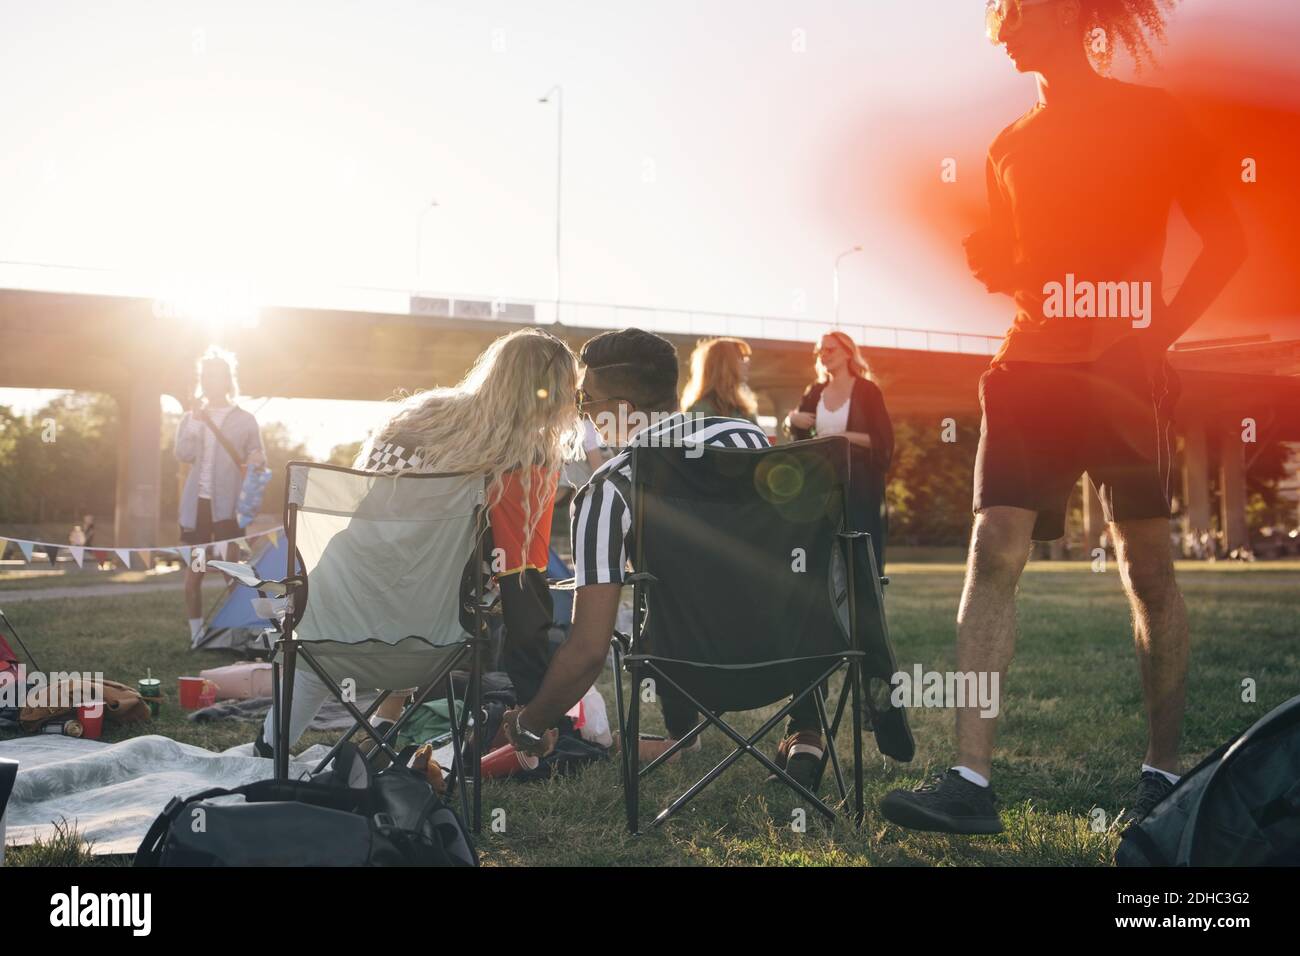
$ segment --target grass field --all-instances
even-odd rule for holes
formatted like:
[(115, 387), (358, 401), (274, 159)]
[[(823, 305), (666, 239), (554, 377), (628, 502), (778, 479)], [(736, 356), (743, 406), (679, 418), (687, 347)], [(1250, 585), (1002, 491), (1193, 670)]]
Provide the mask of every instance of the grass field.
[[(1115, 571), (1094, 575), (1084, 563), (1031, 563), (1021, 586), (1019, 651), (1003, 691), (1003, 713), (994, 776), (1007, 832), (989, 839), (911, 833), (886, 823), (873, 808), (888, 789), (915, 784), (952, 760), (952, 714), (942, 710), (911, 711), (918, 755), (910, 765), (887, 764), (867, 741), (868, 818), (859, 832), (842, 819), (830, 826), (809, 810), (806, 833), (791, 828), (798, 797), (765, 781), (766, 772), (753, 760), (742, 760), (665, 826), (634, 839), (626, 835), (616, 765), (597, 765), (574, 777), (530, 785), (493, 781), (485, 785), (484, 816), (503, 809), (505, 832), (484, 831), (480, 848), (488, 865), (1107, 865), (1118, 839), (1114, 827), (1095, 833), (1088, 814), (1099, 806), (1110, 821), (1129, 799), (1143, 751), (1145, 729), (1127, 609)], [(1186, 767), (1291, 695), (1300, 686), (1300, 562), (1264, 565), (1182, 564), (1179, 570), (1191, 621), (1192, 649), (1184, 754)], [(175, 678), (224, 661), (220, 653), (190, 653), (177, 593), (149, 593), (117, 597), (34, 601), (5, 608), (46, 669), (91, 670), (130, 684), (149, 666), (174, 696)], [(928, 671), (954, 668), (953, 627), (962, 574), (959, 563), (893, 564), (886, 606), (900, 669), (919, 661)], [(719, 731), (705, 734), (704, 749), (660, 770), (642, 783), (643, 822), (730, 749)], [(249, 725), (195, 726), (170, 705), (159, 720), (127, 733), (163, 733), (213, 750), (251, 740)], [(47, 848), (11, 850), (9, 864), (52, 862), (58, 855)], [(1244, 704), (1241, 688), (1246, 677), (1257, 682), (1258, 701)], [(647, 733), (661, 730), (656, 707), (649, 707)], [(757, 714), (737, 718), (741, 729), (758, 726)], [(613, 712), (609, 672), (600, 683)], [(309, 734), (303, 747), (323, 739)]]

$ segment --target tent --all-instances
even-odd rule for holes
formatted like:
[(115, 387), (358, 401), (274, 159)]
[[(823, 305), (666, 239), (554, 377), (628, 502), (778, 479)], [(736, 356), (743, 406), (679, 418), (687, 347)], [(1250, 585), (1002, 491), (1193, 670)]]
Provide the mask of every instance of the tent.
[[(237, 584), (233, 589), (227, 590), (207, 613), (202, 627), (192, 644), (192, 648), (243, 650), (258, 640), (269, 623), (254, 611), (252, 601), (259, 596), (253, 589)], [(266, 541), (251, 562), (263, 579), (277, 580), (283, 577), (286, 564), (287, 542), (282, 535), (274, 545)], [(554, 622), (566, 630), (571, 620), (573, 595), (571, 591), (553, 591)], [(572, 578), (573, 571), (553, 548), (549, 551), (547, 577), (552, 580)]]
[[(553, 623), (560, 627), (567, 629), (572, 619), (573, 592), (569, 590), (555, 590), (551, 592), (553, 603)], [(552, 546), (548, 555), (548, 567), (545, 575), (549, 581), (559, 581), (573, 578), (573, 571)]]
[[(271, 625), (268, 620), (259, 616), (253, 606), (253, 601), (259, 598), (256, 591), (244, 585), (236, 583), (224, 593), (208, 612), (191, 648), (242, 650), (259, 641), (263, 631)], [(264, 538), (261, 548), (254, 553), (251, 563), (263, 580), (278, 580), (283, 577), (286, 567), (287, 539), (280, 535), (274, 544)]]

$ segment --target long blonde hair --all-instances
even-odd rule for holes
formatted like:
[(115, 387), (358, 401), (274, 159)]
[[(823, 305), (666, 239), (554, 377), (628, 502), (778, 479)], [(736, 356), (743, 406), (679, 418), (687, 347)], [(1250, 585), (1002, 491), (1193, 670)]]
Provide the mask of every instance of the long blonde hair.
[(700, 340), (691, 355), (691, 376), (682, 395), (681, 408), (687, 411), (701, 399), (711, 395), (719, 415), (738, 415), (742, 417), (753, 417), (758, 406), (755, 397), (744, 380), (743, 363), (752, 353), (750, 346), (742, 339), (725, 337)]
[(579, 418), (575, 402), (579, 367), (573, 353), (564, 342), (541, 329), (525, 328), (498, 338), (483, 351), (459, 385), (415, 393), (405, 398), (363, 445), (355, 467), (364, 467), (375, 447), (400, 435), (408, 436), (420, 461), (420, 472), (467, 472), (484, 474), (488, 480), (488, 505), (500, 501), (505, 474), (517, 470), (523, 493), (525, 551), (543, 515), (533, 511), (533, 471), (538, 468), (548, 479), (559, 472), (566, 457), (575, 457), (580, 447)]
[[(838, 330), (833, 330), (826, 333), (823, 337), (833, 338), (841, 348), (845, 349), (849, 355), (849, 371), (854, 377), (871, 381), (875, 381), (870, 368), (857, 345), (846, 333)], [(819, 353), (816, 362), (817, 382), (824, 383), (830, 380), (830, 373), (822, 363)]]

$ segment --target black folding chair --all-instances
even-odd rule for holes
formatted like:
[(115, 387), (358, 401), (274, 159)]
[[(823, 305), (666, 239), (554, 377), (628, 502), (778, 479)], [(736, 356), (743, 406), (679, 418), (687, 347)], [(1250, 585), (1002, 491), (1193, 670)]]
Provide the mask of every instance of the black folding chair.
[[(634, 617), (630, 648), (618, 636), (613, 642), (617, 708), (622, 740), (622, 771), (629, 831), (639, 831), (639, 781), (713, 724), (735, 744), (735, 749), (656, 816), (656, 827), (678, 811), (746, 753), (831, 820), (835, 811), (757, 748), (758, 742), (811, 694), (825, 742), (822, 773), (829, 762), (841, 802), (850, 799), (842, 762), (835, 743), (847, 703), (851, 701), (853, 820), (863, 817), (862, 738), (864, 708), (870, 714), (882, 752), (909, 761), (914, 749), (903, 711), (889, 712), (889, 678), (896, 669), (885, 626), (882, 593), (868, 534), (845, 528), (849, 464), (847, 441), (837, 436), (761, 450), (635, 447), (632, 456)], [(642, 768), (638, 753), (642, 679), (649, 677), (663, 693), (677, 694), (696, 708), (703, 719), (671, 748)], [(746, 736), (722, 717), (767, 706), (794, 695), (755, 732)], [(823, 691), (829, 678), (843, 670), (846, 677), (832, 718)], [(631, 690), (625, 707), (621, 670), (631, 674)]]
[[(373, 739), (372, 760), (383, 754), (396, 763), (395, 743), (398, 732), (423, 702), (441, 689), (448, 700), (454, 755), (450, 782), (459, 789), (463, 813), (477, 831), (481, 827), (480, 742), (464, 747), (471, 720), (480, 712), (480, 649), (486, 645), (482, 575), (476, 575), (475, 595), (466, 604), (462, 583), (467, 567), (482, 567), (485, 518), (483, 478), (477, 475), (413, 473), (390, 475), (295, 460), (287, 466), (285, 525), (288, 547), (286, 577), (279, 581), (260, 580), (251, 567), (223, 562), (208, 562), (263, 594), (286, 599), (277, 623), (274, 751), (277, 779), (288, 778), (294, 671), (303, 661), (354, 719), (353, 726), (315, 767), (319, 772), (358, 731)], [(414, 701), (383, 734), (368, 722), (392, 689), (418, 687)], [(459, 666), (469, 670), (467, 698), (458, 718), (450, 675)], [(380, 696), (363, 712), (341, 685), (348, 680), (353, 690), (379, 688)], [(473, 781), (473, 811), (471, 815), (464, 783)]]

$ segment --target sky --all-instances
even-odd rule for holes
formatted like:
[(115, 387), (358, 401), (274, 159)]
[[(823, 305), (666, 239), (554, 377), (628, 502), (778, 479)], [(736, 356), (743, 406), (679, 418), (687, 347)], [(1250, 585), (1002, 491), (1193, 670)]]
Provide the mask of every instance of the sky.
[[(855, 243), (865, 250), (843, 261), (840, 298), (846, 322), (999, 335), (1009, 319), (1006, 303), (984, 295), (952, 262), (957, 236), (934, 236), (898, 205), (895, 184), (900, 162), (925, 172), (954, 156), (963, 181), (982, 182), (983, 153), (993, 136), (1033, 101), (1033, 84), (983, 39), (981, 0), (699, 0), (445, 3), (428, 0), (309, 0), (31, 3), (0, 1), (0, 285), (106, 290), (123, 280), (146, 291), (196, 277), (246, 288), (262, 302), (338, 297), (357, 287), (545, 300), (555, 295), (557, 109), (537, 99), (558, 83), (563, 89), (563, 295), (566, 300), (815, 319), (830, 316), (832, 262)], [(1250, 30), (1253, 60), (1291, 57), (1300, 15), (1293, 0), (1201, 0), (1185, 4), (1169, 33), (1171, 50)], [(339, 409), (273, 400), (266, 408), (325, 451), (337, 436), (318, 437), (318, 422), (340, 422)], [(36, 268), (12, 263), (50, 263), (77, 269)]]

